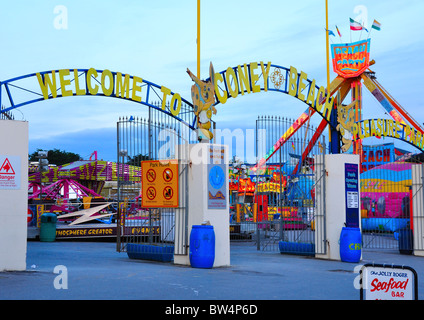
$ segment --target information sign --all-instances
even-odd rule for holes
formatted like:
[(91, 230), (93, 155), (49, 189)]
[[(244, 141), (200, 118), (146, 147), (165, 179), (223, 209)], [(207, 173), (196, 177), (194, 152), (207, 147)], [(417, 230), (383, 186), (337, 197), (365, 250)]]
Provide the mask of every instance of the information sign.
[(145, 161), (141, 162), (142, 190), (142, 207), (149, 208), (172, 207), (178, 207), (178, 162), (175, 160), (157, 160), (153, 161)]

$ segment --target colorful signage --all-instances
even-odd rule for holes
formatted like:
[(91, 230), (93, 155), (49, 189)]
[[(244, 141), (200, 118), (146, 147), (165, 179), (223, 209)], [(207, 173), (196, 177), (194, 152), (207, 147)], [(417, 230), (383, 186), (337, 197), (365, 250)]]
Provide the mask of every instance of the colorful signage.
[(404, 141), (424, 151), (424, 144), (423, 137), (422, 133), (414, 128), (391, 119), (367, 119), (355, 123), (351, 128), (351, 132), (353, 136), (353, 140), (363, 139), (374, 136), (377, 137), (390, 137), (399, 139)]
[(217, 146), (211, 145), (209, 149), (208, 177), (208, 194), (207, 199), (208, 205), (208, 209), (227, 209), (228, 193), (228, 177), (226, 172), (225, 155), (225, 146)]
[(358, 77), (362, 73), (369, 67), (370, 45), (370, 39), (360, 41), (348, 44), (332, 44), (331, 46), (333, 69), (336, 73), (344, 78)]
[(0, 189), (13, 190), (21, 189), (21, 156), (4, 156), (0, 155)]
[[(133, 76), (119, 72), (112, 72), (106, 69), (102, 71), (91, 68), (87, 70), (67, 69), (55, 70), (43, 73), (35, 73), (44, 99), (46, 100), (60, 96), (64, 97), (68, 96), (95, 95), (101, 94), (108, 96), (130, 100), (137, 102), (142, 102), (143, 98), (142, 93), (142, 89), (146, 84), (141, 77)], [(169, 100), (168, 96), (172, 96), (169, 110), (172, 115), (176, 116), (180, 113), (181, 107), (181, 96), (177, 93), (172, 93), (170, 89), (163, 86), (160, 89), (162, 93), (162, 110), (165, 110)]]
[(362, 145), (362, 151), (361, 158), (362, 172), (364, 172), (378, 166), (395, 161), (395, 152), (394, 143), (389, 143), (391, 144), (387, 144), (372, 146)]
[(346, 219), (346, 227), (359, 228), (359, 177), (358, 166), (357, 164), (345, 163), (345, 185)]
[[(216, 73), (214, 79), (215, 89), (215, 93), (220, 103), (224, 104), (229, 97), (235, 98), (240, 95), (260, 92), (262, 84), (264, 92), (269, 90), (269, 80), (271, 68), (271, 62), (265, 64), (261, 61), (260, 63), (252, 62), (248, 65), (247, 64), (239, 65), (235, 68), (229, 67), (223, 73)], [(278, 90), (297, 98), (307, 104), (329, 121), (333, 107), (333, 97), (328, 97), (328, 99), (324, 99), (326, 90), (324, 86), (318, 87), (315, 80), (308, 80), (307, 74), (302, 71), (299, 74), (296, 68), (291, 66), (289, 70), (277, 67), (276, 70), (282, 70), (286, 75), (285, 79), (282, 78), (278, 83)]]
[(141, 161), (142, 188), (141, 192), (142, 196), (142, 207), (147, 208), (174, 207), (178, 207), (179, 199), (178, 192), (179, 182), (178, 163), (176, 160), (157, 160), (153, 161)]
[(105, 161), (91, 161), (77, 166), (72, 163), (59, 167), (50, 167), (48, 172), (35, 172), (30, 174), (28, 180), (31, 182), (40, 181), (44, 183), (51, 183), (63, 179), (87, 180), (94, 181), (117, 181), (118, 174), (121, 181), (127, 181), (140, 182), (140, 167), (124, 164), (120, 164), (118, 169), (118, 164), (113, 162)]
[[(101, 226), (97, 227), (65, 227), (56, 229), (56, 239), (79, 238), (116, 237), (117, 233), (116, 226)], [(130, 227), (124, 227), (123, 229), (124, 235), (149, 235), (151, 234), (156, 235), (160, 235), (160, 227), (158, 226), (149, 227), (143, 226), (134, 226)]]
[(383, 265), (379, 264), (365, 264), (360, 270), (361, 285), (360, 296), (361, 300), (418, 300), (418, 294), (417, 273), (413, 268), (406, 266)]

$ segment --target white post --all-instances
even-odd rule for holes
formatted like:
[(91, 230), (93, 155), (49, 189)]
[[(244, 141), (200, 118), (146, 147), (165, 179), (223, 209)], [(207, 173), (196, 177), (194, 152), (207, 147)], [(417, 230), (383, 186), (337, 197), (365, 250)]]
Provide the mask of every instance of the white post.
[[(200, 144), (183, 145), (179, 158), (183, 163), (189, 163), (189, 169), (187, 185), (189, 195), (188, 208), (188, 238), (193, 225), (198, 225), (208, 222), (213, 226), (215, 234), (215, 258), (213, 267), (230, 266), (230, 260), (229, 217), (229, 210), (228, 155), (228, 147), (223, 145), (210, 144), (206, 143), (198, 143)], [(190, 265), (188, 249), (187, 255), (174, 255), (174, 264)], [(223, 195), (225, 199), (213, 199), (216, 195), (218, 188), (224, 190)], [(211, 190), (212, 198), (208, 197)], [(220, 179), (224, 179), (222, 186)], [(219, 176), (222, 170), (223, 177)], [(184, 155), (189, 158), (184, 160)], [(176, 242), (178, 238), (176, 235)]]
[(5, 120), (0, 120), (0, 157), (0, 271), (22, 271), (26, 269), (27, 231), (28, 189), (28, 122)]
[[(341, 231), (348, 219), (352, 217), (347, 217), (348, 209), (346, 203), (346, 164), (351, 164), (356, 165), (359, 170), (359, 156), (347, 154), (331, 154), (324, 157), (325, 165), (325, 196), (325, 226), (321, 223), (316, 225), (316, 228), (325, 227), (326, 236), (325, 241), (327, 246), (325, 254), (316, 254), (317, 258), (332, 260), (340, 260), (340, 247), (339, 243)], [(360, 217), (360, 187), (358, 183), (358, 200), (357, 204), (358, 208), (358, 217), (353, 217), (358, 219), (358, 227), (361, 228)], [(359, 171), (356, 176), (359, 182)], [(315, 232), (318, 233), (318, 228)]]

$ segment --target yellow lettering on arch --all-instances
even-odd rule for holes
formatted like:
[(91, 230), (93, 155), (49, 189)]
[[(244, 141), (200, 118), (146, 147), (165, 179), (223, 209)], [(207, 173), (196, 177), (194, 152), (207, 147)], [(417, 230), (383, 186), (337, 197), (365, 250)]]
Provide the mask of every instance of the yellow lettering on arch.
[(297, 70), (296, 68), (291, 66), (290, 68), (289, 79), (288, 90), (288, 94), (294, 97), (296, 96), (297, 90), (297, 83), (298, 75)]
[(256, 83), (259, 79), (259, 75), (255, 73), (255, 71), (258, 67), (258, 66), (257, 62), (254, 62), (250, 63), (250, 78), (251, 82), (252, 90), (254, 93), (260, 92), (260, 85)]
[[(107, 96), (110, 96), (113, 92), (114, 86), (113, 75), (111, 71), (106, 69), (102, 72), (101, 81), (101, 85), (103, 93)], [(106, 88), (106, 78), (110, 79), (109, 80), (109, 88)]]
[[(180, 112), (181, 108), (181, 98), (180, 94), (176, 93), (172, 96), (171, 100), (170, 111), (173, 116), (177, 116)], [(174, 108), (175, 102), (176, 99), (177, 101), (177, 106), (178, 107)]]
[(61, 88), (62, 96), (64, 97), (68, 96), (72, 96), (73, 94), (71, 89), (69, 90), (66, 89), (66, 86), (72, 85), (70, 79), (65, 79), (65, 76), (69, 76), (70, 74), (70, 70), (68, 69), (62, 69), (60, 70), (59, 71), (59, 79)]
[(309, 91), (308, 94), (306, 101), (306, 103), (310, 105), (313, 108), (315, 108), (315, 87), (316, 85), (315, 78), (310, 85)]
[(79, 79), (78, 70), (76, 69), (73, 70), (74, 74), (74, 78), (75, 84), (76, 95), (85, 95), (86, 93), (86, 91), (85, 90), (80, 88), (79, 85)]
[[(233, 68), (229, 67), (226, 71), (226, 80), (229, 92), (232, 97), (235, 98), (238, 96), (238, 91), (239, 91), (237, 78), (235, 72)], [(233, 82), (235, 86), (234, 90), (231, 85), (230, 76), (233, 78)]]
[(307, 80), (307, 74), (304, 72), (302, 70), (299, 79), (298, 91), (297, 93), (298, 99), (302, 100), (300, 101), (305, 101), (306, 97), (305, 96), (302, 92), (306, 87), (306, 83), (303, 82)]
[(264, 82), (264, 91), (268, 91), (268, 80), (271, 64), (270, 60), (267, 64), (266, 69), (263, 62), (262, 61), (260, 62), (263, 76)]
[(98, 93), (99, 87), (96, 83), (94, 87), (93, 87), (91, 82), (92, 78), (92, 76), (97, 77), (98, 75), (97, 71), (93, 68), (91, 68), (87, 71), (86, 80), (86, 81), (89, 93), (92, 95), (96, 95)]
[[(54, 70), (51, 72), (52, 78), (50, 78), (49, 74), (44, 74), (43, 76), (40, 73), (36, 73), (36, 74), (44, 99), (48, 99), (49, 97), (49, 88), (53, 98), (57, 98), (56, 79), (55, 72)], [(43, 78), (44, 75), (44, 81)]]
[(163, 93), (162, 106), (161, 105), (162, 110), (165, 110), (166, 106), (167, 96), (171, 94), (171, 90), (170, 89), (163, 86), (161, 88), (161, 92)]
[(130, 83), (129, 85), (130, 79), (130, 78), (129, 74), (125, 74), (124, 79), (123, 81), (122, 73), (121, 72), (117, 72), (115, 81), (116, 83), (115, 93), (116, 97), (119, 97), (129, 99)]
[(218, 85), (218, 81), (223, 82), (225, 82), (221, 73), (216, 73), (214, 77), (215, 81), (214, 85), (215, 87), (215, 92), (217, 96), (219, 101), (223, 104), (226, 103), (227, 99), (227, 91), (225, 90), (223, 90), (223, 95), (221, 95), (219, 89)]
[(135, 76), (133, 76), (133, 80), (132, 95), (132, 100), (136, 101), (141, 102), (142, 99), (141, 96), (138, 96), (137, 93), (142, 91), (141, 86), (143, 79), (139, 77)]
[[(249, 79), (248, 69), (246, 64), (244, 64), (243, 69), (239, 64), (238, 69), (238, 74), (240, 91), (243, 96), (244, 94), (244, 88), (242, 87), (245, 87), (247, 92), (249, 93), (251, 92), (250, 88)], [(243, 70), (244, 67), (244, 72)]]

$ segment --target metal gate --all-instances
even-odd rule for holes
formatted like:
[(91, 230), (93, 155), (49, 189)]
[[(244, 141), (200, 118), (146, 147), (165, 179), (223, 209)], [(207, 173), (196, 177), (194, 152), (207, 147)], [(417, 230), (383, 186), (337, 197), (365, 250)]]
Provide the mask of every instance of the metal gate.
[(411, 189), (412, 199), (411, 207), (412, 215), (412, 222), (413, 238), (412, 240), (414, 253), (415, 255), (424, 256), (424, 186), (424, 166), (421, 162), (420, 164), (412, 164), (412, 185)]
[[(190, 139), (191, 130), (174, 119), (166, 119), (157, 120), (152, 115), (150, 119), (130, 118), (126, 117), (118, 120), (117, 127), (118, 167), (117, 175), (118, 179), (116, 198), (118, 204), (117, 233), (117, 252), (128, 252), (129, 244), (139, 244), (142, 250), (148, 250), (150, 254), (164, 254), (159, 250), (152, 250), (152, 248), (166, 248), (171, 250), (173, 254), (186, 254), (188, 245), (187, 225), (188, 203), (187, 181), (188, 169), (187, 164), (178, 163), (179, 186), (179, 204), (177, 208), (141, 208), (141, 160), (170, 160), (177, 159), (179, 152), (178, 147), (188, 143), (196, 143)], [(138, 172), (129, 172), (129, 170), (138, 170)]]
[(361, 173), (361, 211), (362, 249), (394, 250), (403, 250), (403, 243), (408, 243), (412, 244), (412, 233), (413, 223), (411, 222), (412, 210), (411, 204), (414, 196), (412, 190), (412, 167), (416, 165), (411, 157), (405, 157), (396, 161), (384, 164)]
[[(323, 220), (324, 211), (316, 211), (315, 192), (317, 182), (321, 181), (322, 173), (320, 167), (314, 161), (314, 154), (325, 154), (325, 137), (321, 136), (316, 142), (310, 153), (304, 161), (300, 161), (302, 154), (311, 140), (316, 130), (311, 126), (307, 126), (302, 128), (289, 138), (268, 161), (266, 168), (249, 176), (256, 184), (254, 194), (246, 192), (248, 181), (243, 192), (236, 191), (231, 197), (234, 210), (230, 216), (231, 240), (247, 240), (254, 241), (258, 250), (271, 251), (299, 254), (314, 255), (316, 251), (315, 245), (317, 234), (315, 222), (317, 218)], [(258, 158), (266, 154), (281, 137), (292, 125), (294, 121), (280, 117), (259, 117), (256, 123), (256, 153)], [(245, 180), (240, 174), (238, 175), (239, 182)], [(320, 228), (319, 233), (324, 232)]]

